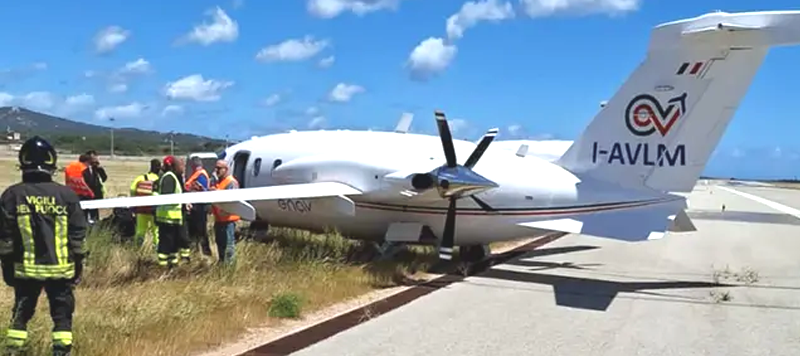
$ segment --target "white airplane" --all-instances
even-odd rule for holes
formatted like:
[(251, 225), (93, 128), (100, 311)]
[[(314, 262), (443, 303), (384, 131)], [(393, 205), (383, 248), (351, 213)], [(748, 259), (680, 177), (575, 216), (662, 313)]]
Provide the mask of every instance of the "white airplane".
[(233, 145), (218, 155), (229, 162), (242, 187), (238, 190), (202, 192), (160, 196), (113, 198), (80, 202), (84, 209), (209, 202), (251, 221), (265, 221), (272, 225), (320, 231), (331, 227), (352, 238), (383, 240), (386, 244), (438, 242), (440, 259), (449, 260), (456, 245), (467, 262), (485, 258), (488, 243), (555, 231), (584, 234), (627, 241), (642, 241), (660, 238), (668, 231), (687, 231), (695, 229), (685, 212), (688, 203), (680, 194), (691, 191), (771, 46), (800, 44), (800, 11), (732, 13), (717, 12), (654, 27), (645, 59), (600, 111), (579, 138), (557, 159), (547, 160), (505, 148), (489, 147), (499, 130), (491, 128), (478, 143), (452, 139), (444, 113), (436, 112), (439, 136), (406, 133), (411, 118), (404, 118), (395, 133), (351, 130), (292, 132), (259, 137)]

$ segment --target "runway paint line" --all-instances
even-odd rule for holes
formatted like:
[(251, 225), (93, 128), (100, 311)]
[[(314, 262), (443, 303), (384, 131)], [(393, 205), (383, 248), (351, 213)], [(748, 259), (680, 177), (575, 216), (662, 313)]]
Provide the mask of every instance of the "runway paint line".
[(792, 208), (776, 202), (751, 194), (739, 191), (728, 187), (718, 186), (718, 188), (725, 190), (732, 193), (743, 197), (757, 202), (779, 211), (789, 215), (791, 215), (800, 219), (800, 210)]
[[(386, 298), (375, 301), (369, 304), (344, 313), (332, 318), (254, 348), (239, 355), (240, 356), (284, 356), (300, 350), (367, 321), (364, 315), (368, 309), (371, 319), (407, 304), (416, 299), (452, 284), (463, 280), (465, 276), (450, 274), (446, 274), (427, 282), (401, 291)], [(559, 233), (548, 234), (540, 238), (506, 252), (501, 253), (487, 260), (475, 265), (469, 275), (475, 275), (487, 270), (493, 265), (506, 262), (567, 235), (567, 233)]]

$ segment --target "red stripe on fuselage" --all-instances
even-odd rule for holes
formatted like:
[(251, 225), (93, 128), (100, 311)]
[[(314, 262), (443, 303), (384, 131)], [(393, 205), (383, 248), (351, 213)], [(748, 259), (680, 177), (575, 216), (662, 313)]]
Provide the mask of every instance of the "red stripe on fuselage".
[[(614, 203), (595, 206), (579, 207), (547, 208), (513, 209), (500, 209), (493, 211), (486, 211), (472, 208), (464, 209), (457, 209), (456, 215), (479, 216), (493, 216), (497, 215), (512, 216), (530, 216), (553, 215), (582, 214), (639, 207), (669, 202), (673, 200), (654, 200), (650, 201), (623, 203)], [(385, 211), (401, 212), (418, 214), (439, 215), (446, 215), (447, 208), (393, 205), (362, 202), (357, 202), (356, 206), (360, 208)]]

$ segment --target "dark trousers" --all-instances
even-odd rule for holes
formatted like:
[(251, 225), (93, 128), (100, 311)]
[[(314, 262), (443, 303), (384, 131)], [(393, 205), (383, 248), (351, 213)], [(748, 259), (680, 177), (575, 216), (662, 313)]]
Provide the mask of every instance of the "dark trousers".
[(208, 225), (207, 204), (198, 204), (192, 206), (191, 212), (188, 216), (188, 234), (192, 249), (199, 247), (205, 255), (210, 256), (211, 252), (208, 235)]
[(214, 222), (215, 241), (217, 246), (219, 259), (220, 262), (232, 263), (235, 262), (235, 222)]
[(34, 315), (41, 289), (45, 290), (49, 303), (51, 317), (54, 324), (52, 331), (53, 345), (53, 355), (65, 355), (70, 352), (72, 344), (72, 322), (75, 305), (72, 282), (71, 280), (49, 280), (45, 281), (25, 279), (16, 279), (14, 288), (15, 298), (12, 314), (11, 326), (7, 333), (7, 342), (12, 348), (22, 346), (27, 340), (27, 327), (28, 323)]
[(158, 264), (162, 266), (170, 266), (177, 265), (178, 261), (178, 254), (185, 236), (185, 225), (181, 224), (170, 224), (162, 222), (157, 222), (159, 237), (157, 248), (158, 260)]

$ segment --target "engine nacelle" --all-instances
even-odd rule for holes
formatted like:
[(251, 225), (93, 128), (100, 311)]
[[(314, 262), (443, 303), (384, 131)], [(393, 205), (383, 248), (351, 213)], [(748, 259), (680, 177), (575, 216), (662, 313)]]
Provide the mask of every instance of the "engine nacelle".
[(414, 189), (418, 191), (424, 191), (435, 187), (441, 197), (445, 198), (453, 196), (460, 197), (475, 194), (490, 189), (498, 187), (498, 185), (484, 177), (465, 167), (458, 166), (456, 167), (441, 167), (429, 173), (419, 173), (411, 176), (411, 184)]

